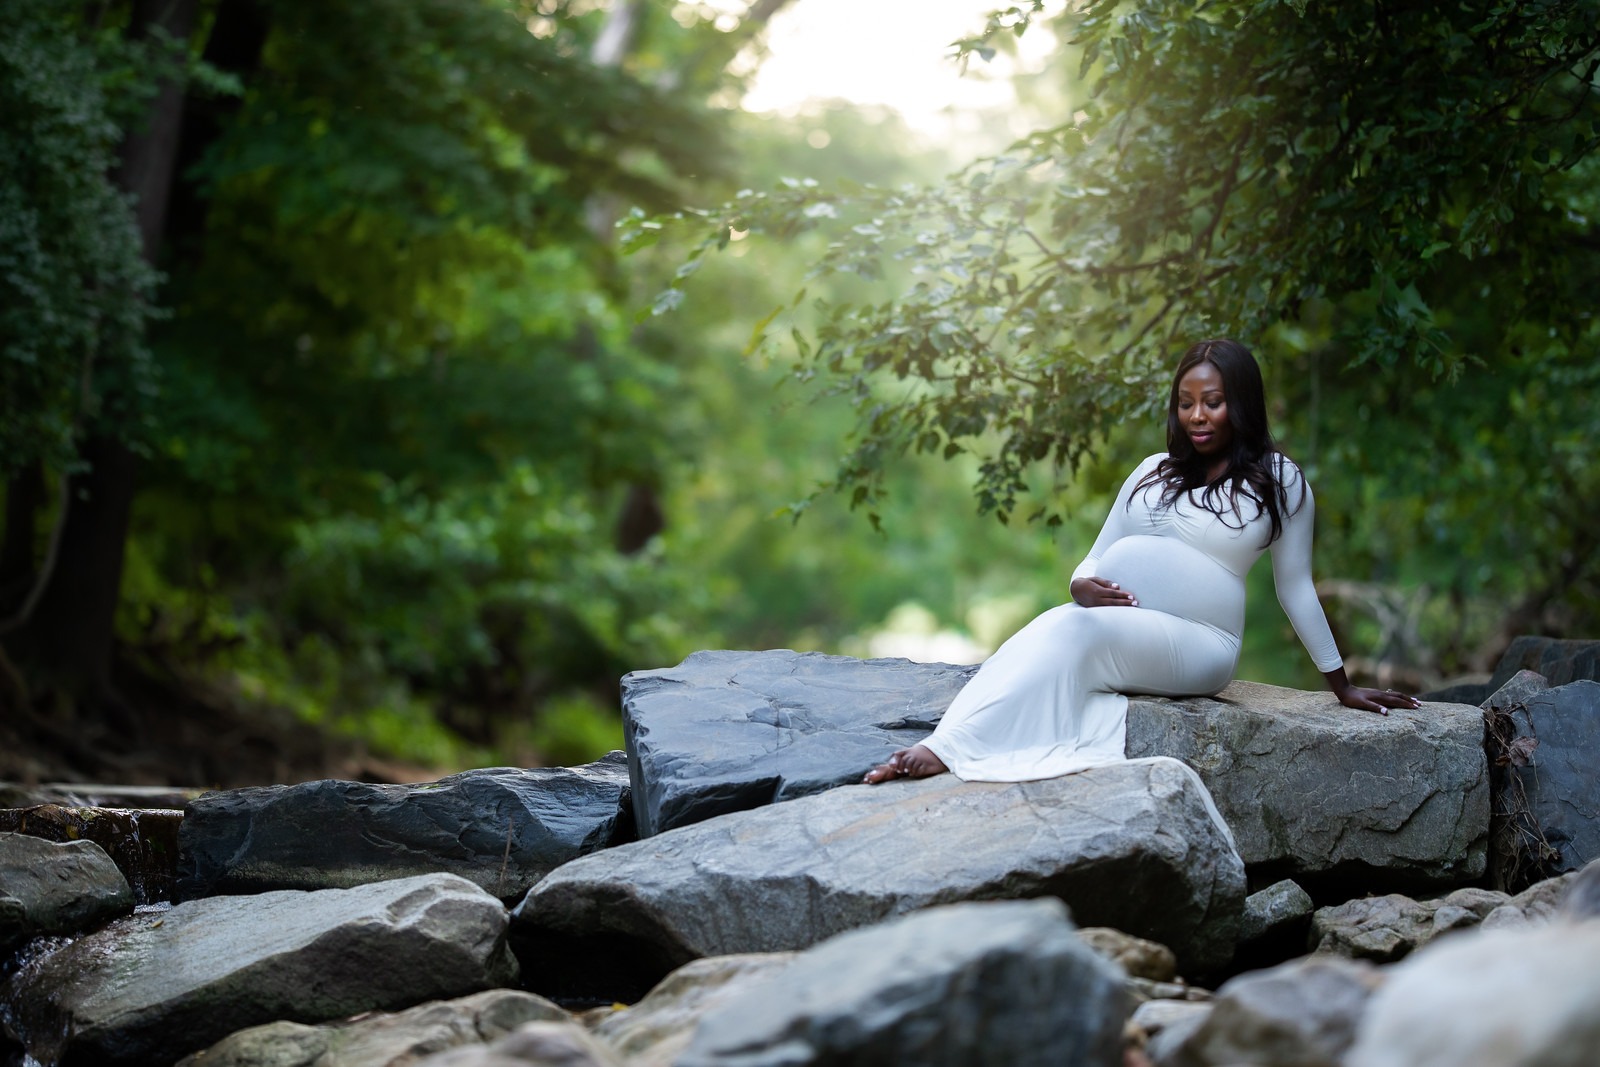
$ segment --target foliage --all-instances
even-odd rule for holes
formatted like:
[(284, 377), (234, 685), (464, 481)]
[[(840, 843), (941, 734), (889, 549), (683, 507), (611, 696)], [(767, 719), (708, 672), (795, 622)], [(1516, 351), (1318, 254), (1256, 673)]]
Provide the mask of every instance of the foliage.
[(130, 81), (141, 84), (137, 57), (118, 47), (114, 37), (96, 36), (77, 23), (74, 4), (42, 2), (6, 5), (6, 32), (0, 42), (0, 478), (41, 460), (63, 465), (74, 458), (74, 435), (86, 420), (99, 415), (125, 422), (130, 412), (102, 412), (98, 401), (106, 382), (122, 382), (121, 393), (136, 396), (148, 391), (151, 375), (143, 335), (156, 275), (145, 265), (129, 204), (112, 181), (119, 132), (106, 89)]
[[(883, 510), (887, 472), (907, 454), (977, 457), (976, 494), (983, 510), (1061, 521), (1063, 486), (1029, 480), (1043, 460), (1061, 476), (1120, 438), (1123, 425), (1157, 421), (1174, 352), (1196, 337), (1230, 334), (1254, 340), (1273, 380), (1278, 425), (1325, 497), (1323, 571), (1369, 577), (1367, 601), (1444, 599), (1426, 611), (1433, 670), (1469, 667), (1497, 637), (1482, 620), (1463, 626), (1466, 603), (1537, 567), (1527, 595), (1578, 604), (1596, 576), (1582, 520), (1600, 490), (1568, 445), (1596, 429), (1583, 395), (1598, 333), (1585, 296), (1600, 280), (1594, 224), (1594, 150), (1600, 143), (1600, 10), (1587, 2), (1315, 5), (1256, 0), (1203, 4), (1095, 2), (1066, 10), (1052, 27), (1064, 42), (1055, 113), (1039, 132), (933, 186), (856, 188), (799, 181), (749, 192), (679, 228), (710, 224), (694, 260), (747, 231), (785, 240), (820, 231), (830, 240), (810, 279), (878, 279), (905, 270), (913, 279), (885, 297), (816, 301), (757, 329), (792, 325), (797, 370), (850, 397), (857, 411), (856, 433), (833, 484), (875, 517)], [(1043, 16), (1041, 2), (1000, 11), (961, 50), (981, 57)], [(1600, 625), (1591, 609), (1520, 619), (1531, 627)], [(1398, 635), (1363, 634), (1393, 652)]]
[[(1073, 468), (1111, 427), (1160, 404), (1169, 354), (1182, 338), (1227, 333), (1251, 337), (1330, 304), (1330, 344), (1348, 365), (1416, 365), (1435, 378), (1491, 357), (1500, 336), (1455, 337), (1440, 324), (1440, 309), (1465, 310), (1482, 297), (1459, 284), (1467, 272), (1496, 294), (1499, 326), (1536, 318), (1570, 344), (1590, 326), (1546, 295), (1560, 291), (1567, 259), (1550, 253), (1588, 234), (1589, 220), (1568, 210), (1567, 178), (1596, 146), (1600, 106), (1594, 87), (1600, 31), (1589, 3), (1331, 6), (1249, 2), (1196, 5), (1151, 0), (1135, 4), (1100, 2), (1063, 15), (1082, 79), (1070, 117), (929, 189), (844, 191), (803, 184), (742, 196), (714, 217), (706, 249), (745, 229), (785, 236), (823, 225), (835, 239), (815, 272), (876, 278), (888, 262), (908, 262), (918, 281), (890, 300), (827, 305), (813, 333), (796, 338), (802, 358), (839, 380), (861, 409), (861, 434), (838, 479), (862, 503), (872, 503), (886, 458), (912, 450), (952, 455), (992, 439), (978, 486), (981, 503), (1006, 517), (1017, 507), (1023, 468), (1044, 458)], [(1024, 28), (1029, 11), (1014, 11), (989, 29)]]

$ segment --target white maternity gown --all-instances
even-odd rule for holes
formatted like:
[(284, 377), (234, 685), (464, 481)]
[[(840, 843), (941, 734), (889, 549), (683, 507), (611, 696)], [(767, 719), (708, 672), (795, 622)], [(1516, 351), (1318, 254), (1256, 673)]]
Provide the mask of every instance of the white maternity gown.
[[(1183, 495), (1169, 508), (1160, 507), (1161, 484), (1133, 489), (1165, 456), (1159, 453), (1144, 460), (1126, 480), (1096, 541), (1072, 577), (1105, 577), (1131, 592), (1140, 605), (1086, 608), (1071, 602), (1044, 612), (1002, 645), (962, 690), (924, 744), (963, 780), (1008, 782), (1048, 778), (1124, 759), (1127, 694), (1195, 695), (1216, 693), (1231, 680), (1238, 661), (1245, 611), (1245, 575), (1265, 549), (1271, 520), (1255, 501), (1241, 498), (1238, 516), (1221, 496), (1225, 519), (1199, 505), (1199, 492)], [(1280, 538), (1271, 545), (1277, 597), (1319, 671), (1332, 671), (1343, 664), (1314, 589), (1311, 571), (1314, 507), (1308, 483), (1294, 462), (1279, 456), (1279, 476), (1289, 498)]]

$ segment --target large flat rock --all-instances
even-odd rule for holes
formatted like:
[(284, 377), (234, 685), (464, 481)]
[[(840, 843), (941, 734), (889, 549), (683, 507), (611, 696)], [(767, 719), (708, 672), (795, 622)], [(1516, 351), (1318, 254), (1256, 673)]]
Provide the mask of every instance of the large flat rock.
[(924, 737), (977, 668), (894, 659), (859, 660), (850, 657), (777, 651), (697, 651), (676, 667), (630, 673), (622, 679), (622, 709), (635, 816), (641, 838), (733, 811), (745, 810), (857, 782), (872, 765)]
[[(1385, 717), (1343, 708), (1329, 695), (1237, 681), (1214, 698), (1130, 698), (1127, 755), (1180, 758), (1199, 772), (1237, 837), (1239, 852), (1260, 884), (1291, 876), (1309, 885), (1339, 882), (1367, 889), (1410, 890), (1460, 885), (1483, 875), (1488, 837), (1489, 787), (1480, 710), (1466, 705), (1431, 704)], [(624, 679), (624, 720), (635, 811), (641, 836), (857, 782), (866, 769), (928, 734), (975, 668), (897, 660), (868, 660), (780, 651), (695, 653), (677, 667), (633, 673)]]
[(178, 836), (177, 899), (287, 889), (342, 888), (430, 872), (453, 872), (505, 900), (519, 899), (538, 878), (575, 857), (633, 839), (626, 764), (622, 753), (576, 768), (500, 768), (472, 770), (420, 785), (383, 785), (333, 780), (212, 792), (189, 803)]
[(1468, 705), (1425, 704), (1418, 710), (1393, 710), (1387, 717), (1342, 707), (1332, 696), (1236, 680), (1214, 698), (1136, 698), (1130, 702), (1126, 750), (1130, 757), (1165, 755), (1181, 759), (1199, 772), (1234, 832), (1240, 853), (1255, 877), (1349, 881), (1369, 890), (1380, 886), (1407, 889), (1465, 884), (1484, 874), (1487, 853), (1490, 789), (1481, 710)]
[(37, 1062), (70, 1067), (142, 1067), (173, 1062), (238, 1030), (279, 1020), (312, 1023), (463, 995), (515, 982), (517, 967), (506, 946), (507, 913), (500, 902), (471, 883), (447, 873), (396, 880), (345, 890), (283, 891), (244, 897), (214, 897), (124, 919), (25, 964), (0, 989), (0, 1008), (7, 1030), (17, 1035)]
[(1054, 896), (1064, 900), (1082, 925), (1110, 926), (1169, 945), (1188, 975), (1225, 965), (1233, 949), (1245, 892), (1244, 870), (1194, 773), (1175, 761), (1160, 759), (1100, 767), (1058, 779), (1014, 784), (964, 783), (948, 775), (875, 787), (857, 786), (713, 819), (575, 860), (539, 882), (513, 914), (512, 940), (532, 990), (570, 996), (577, 960), (602, 970), (581, 977), (594, 985), (583, 994), (627, 999), (647, 989), (673, 968), (701, 956), (803, 949), (834, 934), (930, 906), (961, 901)]

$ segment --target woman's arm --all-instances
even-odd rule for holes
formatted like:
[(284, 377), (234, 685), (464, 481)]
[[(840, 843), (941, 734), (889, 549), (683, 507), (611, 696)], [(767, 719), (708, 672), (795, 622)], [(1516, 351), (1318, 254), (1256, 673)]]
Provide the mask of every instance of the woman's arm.
[(1131, 532), (1129, 524), (1129, 504), (1134, 488), (1142, 478), (1160, 462), (1164, 454), (1155, 454), (1143, 460), (1125, 480), (1089, 553), (1074, 571), (1069, 584), (1070, 595), (1075, 602), (1084, 607), (1123, 606), (1137, 606), (1138, 602), (1132, 591), (1121, 589), (1118, 584), (1102, 578), (1096, 574), (1100, 558), (1110, 546)]
[(1302, 642), (1341, 705), (1387, 715), (1388, 708), (1417, 708), (1421, 703), (1405, 693), (1352, 686), (1315, 590), (1311, 566), (1315, 511), (1314, 500), (1308, 483), (1295, 464), (1282, 458), (1279, 474), (1286, 486), (1290, 513), (1284, 516), (1283, 534), (1272, 546), (1274, 579), (1278, 598)]

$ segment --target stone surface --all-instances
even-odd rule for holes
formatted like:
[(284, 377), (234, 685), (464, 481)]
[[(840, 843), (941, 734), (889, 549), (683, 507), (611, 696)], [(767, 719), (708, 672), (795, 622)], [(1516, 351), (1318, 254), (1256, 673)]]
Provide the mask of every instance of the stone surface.
[(23, 834), (0, 833), (0, 963), (23, 943), (36, 936), (81, 932), (133, 911), (134, 899), (131, 887), (108, 855), (97, 845), (88, 841), (54, 842)]
[(105, 1067), (173, 1062), (236, 1031), (274, 1021), (321, 1022), (371, 1010), (391, 1010), (513, 983), (518, 971), (505, 945), (506, 913), (501, 903), (473, 884), (450, 874), (403, 879), (346, 890), (273, 892), (249, 897), (214, 897), (124, 919), (25, 965), (0, 989), (0, 1008), (5, 1022), (40, 1062)]
[(936, 908), (834, 938), (798, 956), (789, 966), (706, 1014), (679, 1063), (680, 1067), (776, 1067), (819, 1063), (980, 1065), (1113, 1067), (1120, 1062), (1121, 1032), (1128, 1011), (1119, 970), (1096, 955), (1076, 937), (1065, 909), (1058, 901), (1047, 900), (973, 903)]
[(752, 983), (780, 973), (795, 957), (796, 953), (755, 953), (699, 959), (675, 970), (638, 1003), (610, 1014), (595, 1024), (592, 1031), (625, 1059), (630, 1067), (672, 1067), (687, 1047), (696, 1027), (707, 1012), (741, 994)]
[(1552, 686), (1561, 686), (1581, 679), (1600, 680), (1600, 640), (1582, 639), (1560, 639), (1536, 636), (1520, 636), (1512, 641), (1498, 663), (1489, 683), (1491, 693), (1503, 686), (1519, 671), (1528, 670), (1544, 676)]
[(1102, 957), (1118, 965), (1128, 977), (1145, 979), (1155, 982), (1172, 982), (1177, 976), (1176, 958), (1171, 949), (1159, 943), (1130, 935), (1110, 927), (1087, 927), (1080, 929), (1079, 934), (1084, 943)]
[(125, 877), (132, 890), (136, 905), (171, 900), (177, 862), (177, 840), (183, 813), (176, 810), (142, 810), (67, 806), (47, 804), (23, 809), (0, 810), (0, 831), (22, 833), (56, 842), (90, 840), (102, 848)]
[(1484, 918), (1480, 926), (1485, 929), (1526, 928), (1532, 926), (1543, 926), (1557, 916), (1567, 896), (1567, 887), (1579, 875), (1568, 873), (1536, 883), (1497, 907)]
[(1600, 1047), (1600, 921), (1554, 923), (1535, 929), (1473, 931), (1429, 945), (1392, 970), (1384, 987), (1372, 998), (1344, 1067), (1506, 1067), (1511, 1064), (1544, 1067), (1593, 1067)]
[(366, 1014), (355, 1018), (318, 1026), (282, 1021), (240, 1031), (178, 1062), (177, 1067), (393, 1067), (450, 1048), (485, 1044), (531, 1021), (570, 1021), (568, 1013), (545, 999), (521, 991), (496, 989), (453, 1000), (429, 1002), (400, 1012)]
[[(641, 992), (675, 967), (701, 956), (801, 949), (829, 936), (927, 906), (965, 900), (1055, 895), (1066, 901), (1084, 924), (1112, 926), (1169, 945), (1189, 975), (1224, 965), (1232, 951), (1244, 894), (1243, 868), (1207, 807), (1204, 790), (1191, 770), (1169, 759), (1106, 766), (1056, 779), (1015, 784), (964, 783), (948, 775), (878, 786), (855, 786), (764, 808), (727, 815), (573, 861), (539, 882), (513, 914), (513, 941), (533, 990), (627, 1001), (637, 983)], [(575, 977), (575, 960), (610, 970), (577, 978), (595, 983), (592, 989), (550, 989), (545, 984)]]
[(1435, 900), (1417, 901), (1399, 894), (1357, 899), (1340, 905), (1318, 909), (1312, 916), (1312, 939), (1318, 952), (1384, 963), (1399, 960), (1438, 935), (1478, 924), (1513, 898), (1501, 892), (1469, 887)]
[(1493, 760), (1493, 879), (1497, 887), (1514, 890), (1548, 875), (1576, 870), (1600, 855), (1600, 776), (1593, 773), (1600, 748), (1600, 682), (1580, 680), (1529, 695), (1522, 701), (1489, 717), (1489, 747)]
[(1137, 698), (1130, 701), (1126, 744), (1129, 757), (1163, 755), (1180, 759), (1197, 769), (1233, 830), (1241, 857), (1257, 873), (1297, 879), (1354, 881), (1363, 886), (1402, 889), (1456, 885), (1480, 877), (1486, 866), (1489, 794), (1481, 712), (1472, 706), (1431, 704), (1382, 716), (1345, 709), (1329, 694), (1304, 692), (1249, 682), (1234, 682), (1214, 698)]
[(1379, 970), (1370, 964), (1335, 958), (1313, 957), (1238, 976), (1219, 988), (1210, 1013), (1162, 1063), (1192, 1067), (1230, 1067), (1234, 1065), (1269, 1065), (1273, 1067), (1340, 1067), (1342, 1056), (1351, 1044), (1368, 999), (1383, 981)]
[(410, 1067), (621, 1067), (621, 1063), (607, 1047), (576, 1023), (544, 1021), (529, 1023), (486, 1046), (453, 1049), (415, 1061)]
[(977, 668), (894, 659), (862, 660), (841, 656), (775, 651), (698, 651), (673, 668), (633, 672), (622, 679), (623, 720), (638, 832), (643, 837), (719, 815), (813, 794), (836, 786), (857, 783), (869, 768), (924, 737)]
[(188, 805), (180, 837), (178, 899), (282, 889), (343, 888), (423, 873), (448, 872), (464, 877), (506, 901), (516, 899), (544, 874), (570, 859), (632, 838), (625, 757), (619, 752), (580, 768), (500, 768), (469, 771), (422, 785), (378, 785), (334, 780), (208, 793)]

